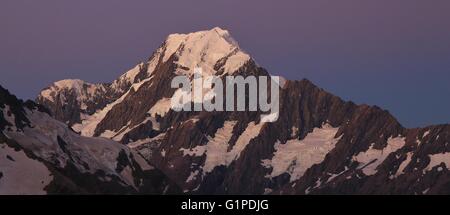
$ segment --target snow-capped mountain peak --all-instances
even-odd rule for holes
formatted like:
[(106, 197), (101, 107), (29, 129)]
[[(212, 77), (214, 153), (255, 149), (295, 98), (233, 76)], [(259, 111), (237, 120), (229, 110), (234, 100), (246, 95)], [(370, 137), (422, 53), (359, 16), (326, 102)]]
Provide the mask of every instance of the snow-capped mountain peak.
[(164, 44), (163, 62), (167, 61), (174, 53), (178, 60), (175, 62), (186, 72), (190, 71), (192, 72), (195, 67), (201, 67), (205, 73), (215, 73), (222, 69), (224, 73), (232, 73), (252, 58), (242, 50), (238, 44), (232, 37), (229, 32), (218, 27), (216, 27), (210, 30), (201, 31), (185, 34), (172, 34), (168, 36)]
[[(237, 71), (247, 63), (252, 60), (250, 56), (242, 50), (227, 30), (218, 27), (208, 30), (182, 34), (172, 34), (167, 37), (165, 41), (152, 55), (149, 60), (138, 64), (110, 83), (104, 84), (92, 84), (81, 80), (73, 79), (68, 79), (56, 82), (41, 92), (37, 99), (38, 103), (48, 106), (54, 117), (67, 123), (73, 125), (82, 121), (87, 117), (103, 109), (122, 97), (127, 95), (130, 90), (134, 91), (138, 88), (151, 80), (156, 83), (166, 79), (172, 74), (185, 75), (191, 76), (194, 72), (194, 68), (201, 67), (205, 75), (212, 74), (232, 74)], [(61, 111), (65, 108), (69, 108), (69, 110)]]
[(49, 100), (54, 101), (55, 97), (54, 91), (58, 91), (64, 90), (73, 91), (78, 97), (79, 101), (85, 100), (93, 96), (98, 91), (103, 91), (106, 89), (100, 84), (92, 84), (79, 79), (66, 79), (64, 80), (58, 81), (53, 83), (50, 87), (42, 91), (39, 96), (40, 96)]
[[(280, 79), (279, 120), (270, 123), (261, 121), (262, 112), (242, 111), (171, 111), (170, 98), (178, 91), (170, 86), (174, 76), (178, 74), (193, 75), (196, 67), (202, 67), (204, 74), (227, 75), (268, 75), (268, 71), (256, 64), (238, 45), (226, 30), (214, 28), (210, 30), (192, 33), (169, 35), (166, 40), (147, 61), (130, 70), (113, 83), (101, 85), (107, 89), (107, 94), (99, 94), (87, 102), (79, 102), (79, 95), (65, 90), (54, 91), (54, 101), (38, 99), (39, 103), (45, 106), (55, 118), (67, 123), (75, 131), (86, 137), (103, 137), (123, 143), (138, 151), (143, 158), (165, 174), (185, 192), (199, 194), (321, 194), (381, 194), (385, 193), (406, 194), (432, 194), (449, 193), (450, 173), (449, 151), (450, 125), (441, 125), (415, 129), (406, 129), (388, 112), (375, 106), (359, 105), (345, 101), (316, 86), (307, 80), (295, 81)], [(10, 105), (0, 111), (4, 116), (3, 126), (7, 130), (20, 130), (18, 115), (13, 116), (8, 113), (15, 108)], [(79, 89), (80, 81), (63, 82), (58, 85), (63, 88)]]

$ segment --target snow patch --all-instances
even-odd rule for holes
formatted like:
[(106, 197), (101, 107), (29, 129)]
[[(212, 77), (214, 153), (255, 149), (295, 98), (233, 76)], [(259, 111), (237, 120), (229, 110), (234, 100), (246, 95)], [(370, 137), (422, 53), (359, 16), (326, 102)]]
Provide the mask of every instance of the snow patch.
[(348, 167), (345, 167), (345, 170), (339, 173), (335, 174), (331, 174), (329, 178), (328, 178), (326, 183), (328, 183), (332, 181), (336, 178), (340, 176), (346, 172), (348, 171)]
[(197, 146), (191, 149), (188, 149), (182, 148), (179, 150), (183, 152), (183, 156), (192, 156), (196, 157), (204, 155), (204, 154), (206, 151), (206, 146)]
[(104, 131), (100, 136), (103, 137), (108, 138), (110, 139), (116, 135), (116, 132), (109, 130)]
[(180, 149), (185, 157), (186, 155), (193, 156), (201, 156), (206, 155), (206, 159), (204, 165), (202, 166), (203, 174), (213, 171), (215, 167), (223, 165), (226, 166), (230, 165), (233, 161), (239, 158), (240, 154), (245, 148), (251, 140), (258, 136), (262, 127), (265, 123), (256, 124), (253, 122), (249, 123), (245, 131), (241, 134), (233, 147), (231, 151), (227, 151), (231, 137), (233, 136), (233, 129), (237, 122), (235, 121), (226, 121), (223, 127), (217, 130), (213, 138), (209, 138), (209, 142), (205, 145), (201, 146), (197, 146), (191, 149)]
[(141, 139), (127, 144), (128, 147), (132, 149), (136, 148), (142, 145), (163, 139), (164, 138), (166, 133), (162, 133), (156, 136), (157, 137)]
[(292, 138), (296, 137), (296, 136), (298, 132), (298, 127), (293, 126), (291, 130), (292, 130), (291, 135)]
[(279, 113), (277, 112), (274, 113), (261, 115), (261, 122), (273, 122), (277, 121), (279, 117)]
[(427, 131), (423, 134), (422, 138), (424, 138), (430, 134), (430, 131), (429, 130)]
[(369, 176), (373, 175), (377, 173), (377, 168), (391, 153), (396, 151), (401, 148), (405, 145), (405, 137), (398, 137), (394, 138), (390, 137), (387, 142), (387, 146), (381, 150), (373, 148), (373, 143), (367, 151), (361, 152), (357, 155), (353, 157), (353, 161), (354, 160), (360, 163), (359, 167), (365, 175)]
[(235, 121), (225, 121), (223, 128), (218, 129), (214, 136), (214, 138), (210, 139), (207, 145), (207, 151), (206, 149), (207, 154), (205, 162), (203, 167), (204, 173), (211, 172), (216, 166), (225, 165), (227, 164), (227, 160), (224, 154), (227, 155), (228, 144), (233, 134), (233, 129), (237, 122)]
[(445, 152), (447, 153), (435, 154), (429, 155), (430, 161), (428, 165), (425, 169), (427, 170), (431, 170), (434, 167), (441, 164), (442, 163), (444, 163), (448, 170), (449, 168), (450, 170), (450, 152)]
[(250, 56), (242, 52), (237, 52), (237, 53), (229, 57), (226, 62), (223, 68), (224, 68), (224, 73), (227, 74), (231, 74), (237, 70), (241, 67), (248, 61), (250, 60)]
[(284, 173), (288, 173), (291, 176), (290, 181), (292, 182), (299, 179), (307, 170), (315, 164), (318, 164), (322, 162), (327, 154), (334, 148), (336, 143), (340, 140), (341, 137), (335, 138), (339, 128), (335, 128), (328, 124), (324, 124), (321, 128), (316, 128), (302, 140), (298, 140), (296, 139), (287, 141), (284, 145), (278, 141), (274, 146), (275, 150), (274, 155), (271, 159), (262, 160), (262, 165), (267, 168), (272, 168), (272, 172), (265, 177), (272, 178), (278, 176)]
[(171, 109), (171, 99), (169, 98), (163, 98), (156, 102), (156, 103), (149, 111), (148, 113), (153, 117), (157, 117), (155, 116), (158, 115), (162, 117), (164, 117), (167, 112)]
[(406, 167), (411, 161), (411, 160), (413, 153), (411, 152), (409, 152), (405, 155), (407, 155), (406, 159), (401, 163), (397, 171), (395, 176), (397, 177), (398, 176), (404, 173), (404, 170)]
[(195, 180), (197, 177), (199, 173), (199, 172), (200, 171), (196, 170), (192, 172), (191, 172), (190, 176), (187, 178), (186, 183), (188, 183)]
[(180, 46), (185, 39), (186, 39), (187, 35), (183, 34), (172, 34), (168, 36), (165, 43), (165, 50), (163, 58), (163, 62), (166, 62), (175, 52)]
[(264, 195), (267, 195), (273, 192), (273, 190), (269, 188), (265, 188), (264, 193)]

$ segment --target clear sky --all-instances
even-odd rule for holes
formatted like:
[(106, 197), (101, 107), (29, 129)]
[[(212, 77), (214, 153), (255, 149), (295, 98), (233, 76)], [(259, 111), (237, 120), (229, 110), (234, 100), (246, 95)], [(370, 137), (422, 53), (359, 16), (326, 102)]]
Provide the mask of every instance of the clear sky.
[(170, 33), (182, 33), (208, 29), (217, 26), (227, 29), (243, 48), (262, 66), (266, 68), (273, 74), (281, 75), (291, 79), (309, 79), (319, 86), (347, 100), (379, 106), (392, 112), (404, 126), (411, 127), (450, 122), (450, 1), (446, 0), (338, 0), (281, 0), (276, 1), (258, 0), (229, 0), (225, 1), (207, 0), (126, 0), (38, 0), (1, 0), (0, 8), (0, 84), (22, 98), (29, 99), (35, 97), (41, 89), (58, 80), (68, 78), (77, 78), (92, 82), (109, 82), (140, 61), (146, 60)]

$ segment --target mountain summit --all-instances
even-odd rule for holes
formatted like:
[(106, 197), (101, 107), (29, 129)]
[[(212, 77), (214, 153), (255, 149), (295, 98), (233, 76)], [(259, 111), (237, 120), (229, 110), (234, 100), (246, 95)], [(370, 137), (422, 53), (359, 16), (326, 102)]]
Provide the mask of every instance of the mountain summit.
[[(231, 36), (229, 32), (217, 27), (211, 30), (198, 32), (187, 34), (170, 34), (164, 44), (165, 49), (163, 56), (163, 62), (167, 61), (172, 55), (175, 55), (177, 59), (176, 63), (185, 71), (190, 71), (197, 67), (201, 67), (205, 72), (214, 73), (222, 69), (224, 73), (232, 73), (245, 64), (251, 58), (240, 49), (237, 43)], [(218, 65), (219, 62), (223, 65)]]
[(269, 75), (265, 69), (257, 65), (249, 55), (241, 50), (228, 31), (218, 28), (186, 34), (171, 34), (147, 61), (136, 66), (111, 83), (105, 84), (91, 84), (77, 80), (58, 82), (43, 90), (37, 99), (38, 103), (46, 107), (55, 118), (68, 124), (75, 132), (88, 137), (101, 137), (117, 141), (135, 150), (149, 163), (165, 175), (186, 193), (201, 194), (435, 194), (450, 193), (450, 125), (440, 125), (414, 129), (404, 128), (390, 113), (375, 106), (359, 105), (341, 99), (323, 90), (307, 80), (295, 81), (287, 80), (280, 90), (280, 118), (274, 122), (264, 122), (260, 121), (261, 112), (232, 112), (176, 112), (170, 109), (170, 99), (176, 91), (170, 87), (171, 79), (180, 74), (191, 76), (195, 67), (201, 67), (205, 72), (222, 77), (226, 75)]

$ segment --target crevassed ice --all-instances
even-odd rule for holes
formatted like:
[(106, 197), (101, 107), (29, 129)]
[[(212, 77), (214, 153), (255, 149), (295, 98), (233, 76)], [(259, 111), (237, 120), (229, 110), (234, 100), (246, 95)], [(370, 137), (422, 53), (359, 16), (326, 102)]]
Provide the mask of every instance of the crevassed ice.
[(272, 168), (272, 172), (265, 177), (272, 178), (278, 176), (284, 173), (289, 173), (291, 182), (299, 179), (306, 171), (308, 169), (315, 164), (318, 164), (322, 162), (327, 154), (334, 148), (336, 143), (339, 141), (340, 137), (334, 138), (339, 128), (335, 128), (328, 124), (324, 124), (321, 128), (316, 128), (302, 140), (289, 140), (284, 144), (277, 142), (274, 147), (275, 147), (274, 156), (270, 159), (262, 160), (262, 165), (267, 168)]
[(201, 156), (206, 155), (206, 159), (204, 165), (201, 167), (203, 171), (203, 175), (214, 170), (215, 167), (223, 165), (226, 166), (230, 165), (233, 161), (239, 158), (240, 154), (245, 148), (251, 140), (258, 136), (262, 127), (263, 127), (264, 123), (256, 124), (253, 122), (249, 123), (245, 131), (241, 134), (233, 147), (230, 151), (227, 151), (229, 144), (229, 142), (233, 134), (233, 129), (237, 122), (235, 121), (226, 121), (223, 127), (217, 130), (214, 138), (210, 138), (208, 144), (201, 146), (197, 146), (191, 149), (180, 149), (185, 157), (186, 155), (193, 156)]

